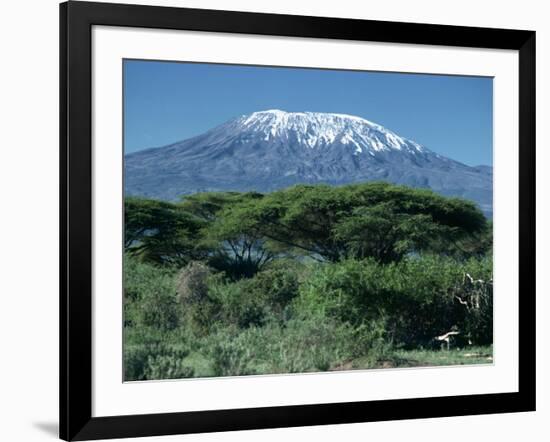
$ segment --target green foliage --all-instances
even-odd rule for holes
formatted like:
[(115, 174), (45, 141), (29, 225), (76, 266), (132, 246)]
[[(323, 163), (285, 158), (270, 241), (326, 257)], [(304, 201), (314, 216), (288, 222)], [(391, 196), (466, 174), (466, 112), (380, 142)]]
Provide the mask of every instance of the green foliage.
[(472, 202), (456, 198), (446, 198), (427, 190), (415, 189), (383, 183), (366, 183), (336, 187), (325, 185), (301, 185), (271, 193), (263, 197), (230, 206), (229, 215), (218, 218), (223, 222), (230, 222), (233, 226), (247, 225), (247, 231), (254, 231), (256, 236), (278, 245), (280, 250), (293, 251), (334, 262), (351, 257), (359, 258), (372, 257), (382, 262), (397, 261), (409, 253), (426, 250), (452, 252), (456, 243), (482, 231), (487, 223), (484, 216)]
[[(466, 260), (469, 257), (480, 257), (492, 255), (493, 243), (493, 225), (492, 220), (488, 220), (484, 228), (478, 232), (455, 242), (452, 246), (451, 249), (455, 256)], [(445, 248), (445, 244), (441, 244), (441, 249)]]
[(124, 294), (125, 324), (140, 327), (155, 327), (169, 330), (178, 326), (180, 314), (175, 294), (174, 279), (172, 269), (162, 268), (138, 261), (130, 255), (126, 255), (124, 262)]
[(187, 196), (178, 204), (138, 198), (127, 198), (125, 206), (126, 222), (126, 249), (146, 260), (160, 264), (170, 263), (181, 266), (193, 259), (206, 259), (211, 267), (223, 271), (232, 278), (252, 277), (274, 259), (295, 254), (334, 262), (348, 258), (360, 259), (370, 257), (384, 263), (395, 262), (412, 253), (428, 251), (465, 257), (482, 255), (491, 247), (490, 230), (483, 215), (472, 202), (457, 198), (446, 198), (428, 190), (393, 185), (386, 183), (366, 183), (337, 187), (325, 185), (301, 185), (263, 195), (258, 193), (218, 192), (203, 193)]
[(268, 320), (273, 319), (284, 320), (290, 302), (298, 295), (299, 281), (299, 266), (286, 264), (284, 266), (276, 265), (258, 273), (252, 278), (233, 281), (220, 273), (214, 274), (202, 271), (196, 264), (192, 263), (181, 271), (179, 275), (178, 295), (187, 321), (187, 325), (191, 327), (198, 333), (203, 335), (209, 332), (214, 324), (221, 324), (243, 328), (262, 325)]
[(150, 344), (130, 345), (126, 345), (124, 350), (125, 364), (125, 381), (138, 380), (147, 380), (170, 379), (184, 378), (193, 376), (194, 372), (193, 368), (185, 364), (185, 358), (190, 352), (178, 345), (169, 345), (161, 343), (148, 343)]
[[(492, 342), (492, 283), (492, 261), (488, 259), (460, 262), (452, 259), (429, 256), (421, 258), (410, 258), (398, 263), (383, 265), (373, 260), (349, 260), (337, 264), (321, 266), (300, 288), (300, 296), (295, 303), (296, 312), (304, 316), (314, 314), (354, 324), (380, 318), (386, 318), (388, 331), (394, 342), (406, 345), (428, 345), (435, 337), (450, 331), (452, 327), (457, 327), (463, 335), (482, 343)], [(473, 275), (474, 279), (484, 280), (483, 290), (476, 294), (479, 298), (474, 307), (468, 308), (460, 302), (460, 295), (471, 291), (467, 275)]]
[(227, 325), (235, 325), (241, 328), (262, 324), (267, 313), (268, 307), (264, 302), (262, 298), (258, 298), (251, 288), (250, 280), (241, 280), (233, 283), (226, 281), (221, 277), (211, 279), (210, 288), (210, 292), (211, 302), (217, 306), (215, 317), (217, 322)]
[(204, 219), (208, 224), (203, 230), (202, 246), (210, 250), (209, 263), (212, 267), (221, 270), (234, 279), (253, 276), (274, 258), (274, 254), (269, 248), (268, 240), (264, 237), (254, 219), (243, 216), (249, 207), (253, 207), (264, 196), (257, 193), (207, 193), (194, 195), (183, 200), (181, 206)]
[(124, 355), (125, 377), (126, 381), (134, 380), (165, 379), (187, 377), (193, 377), (194, 371), (186, 360), (196, 342), (195, 337), (183, 328), (169, 330), (162, 328), (142, 326), (132, 327), (126, 326), (124, 334)]
[(140, 302), (140, 307), (136, 316), (138, 324), (149, 327), (155, 327), (162, 329), (171, 330), (179, 326), (180, 314), (178, 310), (178, 304), (174, 295), (156, 289)]
[(221, 331), (211, 337), (208, 342), (207, 351), (213, 362), (212, 364), (213, 370), (215, 376), (235, 376), (255, 374), (256, 372), (253, 366), (255, 359), (254, 351), (257, 347), (253, 345), (253, 341), (256, 336), (248, 331), (240, 333), (230, 328)]
[(146, 379), (145, 372), (149, 355), (155, 350), (141, 345), (135, 346), (124, 345), (124, 381), (137, 381)]
[(273, 266), (257, 274), (254, 279), (250, 281), (248, 289), (258, 298), (263, 299), (265, 303), (271, 307), (273, 313), (282, 314), (285, 309), (289, 304), (298, 294), (300, 274), (298, 269), (294, 266), (284, 265), (286, 266)]
[(376, 323), (356, 329), (350, 326), (328, 319), (321, 321), (313, 319), (293, 319), (281, 324), (270, 322), (262, 327), (252, 327), (242, 330), (232, 327), (222, 329), (209, 337), (208, 343), (213, 363), (215, 376), (234, 376), (246, 374), (273, 373), (293, 373), (319, 371), (335, 369), (355, 357), (362, 356), (373, 366), (386, 355), (389, 346), (383, 339), (383, 329)]
[(193, 377), (194, 373), (194, 368), (187, 366), (180, 355), (169, 355), (155, 354), (154, 356), (150, 356), (147, 361), (147, 366), (145, 369), (144, 374), (146, 379), (158, 380), (163, 379), (177, 379)]
[(386, 263), (399, 261), (406, 255), (413, 251), (425, 250), (435, 246), (434, 239), (449, 233), (449, 227), (433, 222), (432, 216), (428, 214), (409, 214), (401, 212), (392, 202), (378, 204), (372, 207), (361, 207), (354, 210), (352, 216), (339, 222), (334, 229), (335, 237), (344, 243), (347, 250), (346, 255), (358, 258), (372, 257), (381, 262)]
[[(256, 193), (216, 192), (191, 195), (176, 204), (130, 197), (125, 204), (126, 217), (124, 275), (124, 360), (126, 380), (171, 379), (198, 376), (229, 376), (431, 364), (468, 363), (469, 351), (460, 352), (457, 347), (492, 344), (492, 225), (470, 201), (442, 197), (432, 192), (382, 183), (369, 183), (337, 187), (301, 185), (264, 195)], [(436, 337), (456, 330), (448, 352)], [(492, 352), (484, 346), (474, 363), (485, 363)]]
[(185, 211), (192, 214), (205, 222), (215, 221), (219, 217), (219, 213), (222, 209), (236, 205), (240, 203), (263, 198), (263, 194), (252, 192), (241, 193), (239, 192), (206, 192), (183, 196), (179, 207)]
[(243, 330), (235, 327), (226, 327), (211, 335), (208, 340), (209, 353), (213, 361), (214, 372), (216, 376), (237, 376), (245, 374), (270, 373), (296, 373), (310, 371), (325, 371), (331, 368), (331, 364), (344, 361), (350, 354), (349, 349), (353, 331), (348, 327), (329, 321), (324, 322), (291, 320), (283, 325), (270, 322), (262, 327), (250, 327)]
[(249, 205), (262, 198), (262, 194), (251, 192), (246, 193), (230, 192), (206, 192), (183, 197), (178, 207), (200, 219), (204, 224), (201, 234), (200, 245), (202, 249), (208, 250), (207, 256), (209, 265), (214, 268), (223, 271), (229, 276), (235, 279), (252, 276), (274, 257), (266, 245), (266, 241), (262, 236), (257, 234), (257, 229), (253, 223), (239, 216), (239, 211), (241, 207)]
[(493, 343), (493, 285), (492, 280), (488, 277), (492, 272), (487, 268), (485, 272), (475, 273), (471, 273), (477, 276), (482, 275), (486, 279), (476, 279), (466, 272), (463, 282), (454, 294), (455, 298), (465, 309), (462, 310), (464, 317), (464, 336), (468, 337), (471, 341), (479, 345), (488, 345)]
[(281, 327), (271, 329), (272, 338), (265, 347), (271, 370), (276, 373), (292, 373), (314, 371), (326, 371), (350, 357), (350, 345), (353, 341), (353, 330), (346, 326), (332, 321), (318, 321), (314, 319), (306, 320), (290, 320)]
[(171, 264), (179, 266), (186, 263), (191, 259), (196, 259), (202, 256), (202, 251), (197, 247), (200, 231), (204, 223), (198, 218), (173, 204), (166, 202), (133, 197), (125, 199), (125, 247), (126, 251), (140, 257), (143, 261), (161, 264)]
[(384, 332), (379, 323), (365, 324), (361, 327), (353, 327), (347, 324), (325, 318), (309, 318), (307, 319), (292, 319), (279, 328), (276, 336), (266, 348), (270, 353), (268, 359), (271, 371), (284, 373), (291, 372), (324, 371), (334, 369), (359, 356), (368, 356), (373, 364), (383, 357), (384, 353), (388, 348), (388, 344), (384, 340)]

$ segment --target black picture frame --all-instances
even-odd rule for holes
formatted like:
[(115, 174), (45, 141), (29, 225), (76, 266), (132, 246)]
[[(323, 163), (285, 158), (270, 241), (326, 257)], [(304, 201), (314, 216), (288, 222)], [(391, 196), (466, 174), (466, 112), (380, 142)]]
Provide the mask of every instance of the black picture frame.
[[(535, 32), (529, 31), (283, 15), (69, 1), (60, 5), (60, 435), (63, 440), (82, 440), (315, 425), (528, 411), (535, 409)], [(273, 407), (122, 416), (92, 417), (92, 137), (91, 30), (93, 25), (151, 28), (285, 36), (516, 50), (519, 54), (519, 360), (519, 392), (505, 393)]]

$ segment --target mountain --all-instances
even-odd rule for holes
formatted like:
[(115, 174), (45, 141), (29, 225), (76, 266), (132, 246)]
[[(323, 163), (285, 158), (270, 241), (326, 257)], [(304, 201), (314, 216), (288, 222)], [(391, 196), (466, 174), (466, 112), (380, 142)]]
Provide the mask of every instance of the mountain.
[(464, 197), (476, 201), (486, 215), (492, 216), (492, 167), (484, 166), (472, 167), (442, 156), (377, 124), (356, 116), (341, 114), (268, 110), (238, 117), (195, 137), (162, 147), (148, 149), (125, 155), (125, 190), (127, 195), (136, 195), (169, 200), (178, 199), (181, 195), (203, 191), (222, 191), (226, 190), (267, 192), (301, 183), (326, 183), (337, 185), (376, 180), (380, 180), (422, 188), (429, 188), (444, 195)]

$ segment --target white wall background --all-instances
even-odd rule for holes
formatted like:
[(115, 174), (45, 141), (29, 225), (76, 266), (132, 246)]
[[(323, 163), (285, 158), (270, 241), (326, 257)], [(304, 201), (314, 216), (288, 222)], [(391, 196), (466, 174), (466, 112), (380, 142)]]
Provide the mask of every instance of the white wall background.
[[(2, 54), (0, 72), (0, 192), (2, 206), (0, 217), (0, 411), (0, 441), (51, 441), (57, 437), (58, 375), (58, 36), (58, 0), (27, 0), (0, 3), (0, 49)], [(537, 197), (538, 273), (538, 412), (532, 413), (377, 423), (149, 438), (160, 441), (181, 440), (197, 442), (300, 441), (350, 440), (465, 441), (548, 440), (550, 432), (550, 407), (548, 371), (550, 367), (550, 330), (544, 312), (549, 311), (548, 293), (550, 285), (546, 276), (550, 263), (545, 250), (549, 247), (550, 203), (548, 196), (550, 177), (545, 171), (550, 163), (548, 122), (550, 117), (550, 17), (546, 2), (538, 0), (509, 1), (501, 0), (446, 2), (435, 0), (390, 0), (371, 2), (352, 0), (280, 0), (263, 3), (251, 0), (160, 0), (142, 1), (135, 3), (265, 12), (494, 27), (533, 29), (537, 31), (537, 95), (538, 193)]]

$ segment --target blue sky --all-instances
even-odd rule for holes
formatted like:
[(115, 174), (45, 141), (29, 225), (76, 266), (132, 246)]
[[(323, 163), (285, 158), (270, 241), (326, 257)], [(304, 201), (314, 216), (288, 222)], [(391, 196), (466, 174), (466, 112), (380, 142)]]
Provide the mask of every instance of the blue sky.
[(365, 72), (309, 69), (126, 60), (124, 64), (124, 108), (125, 154), (146, 148), (161, 146), (194, 136), (239, 115), (267, 109), (343, 113), (357, 115), (382, 125), (402, 136), (415, 141), (441, 154), (470, 165), (492, 164), (492, 79), (474, 77)]

